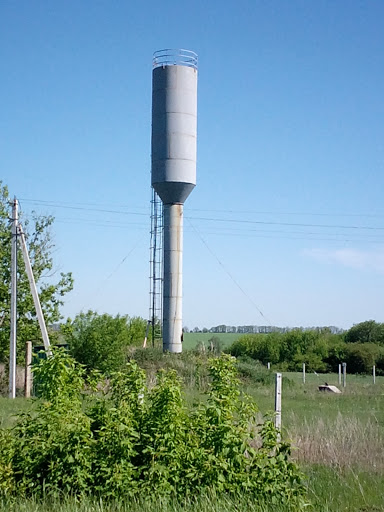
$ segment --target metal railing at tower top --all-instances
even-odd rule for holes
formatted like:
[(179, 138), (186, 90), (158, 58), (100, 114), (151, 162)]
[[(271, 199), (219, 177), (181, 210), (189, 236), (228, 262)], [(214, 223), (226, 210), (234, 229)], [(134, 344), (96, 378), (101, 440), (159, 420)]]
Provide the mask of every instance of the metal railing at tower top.
[(192, 51), (183, 49), (165, 49), (154, 52), (153, 57), (153, 68), (164, 66), (173, 65), (180, 65), (190, 67), (197, 69), (198, 57), (196, 53)]

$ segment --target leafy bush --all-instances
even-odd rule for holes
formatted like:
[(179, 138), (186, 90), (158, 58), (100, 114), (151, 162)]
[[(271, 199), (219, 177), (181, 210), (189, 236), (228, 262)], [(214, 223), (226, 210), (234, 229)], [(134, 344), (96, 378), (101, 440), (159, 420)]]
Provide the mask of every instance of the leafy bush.
[(238, 340), (234, 342), (228, 350), (230, 354), (236, 357), (242, 356), (246, 356), (253, 359), (258, 360), (265, 365), (269, 362), (273, 364), (279, 363), (281, 359), (281, 354), (280, 354), (282, 342), (282, 336), (276, 333), (269, 334), (248, 334), (241, 336)]
[(76, 360), (90, 369), (96, 369), (106, 373), (116, 371), (123, 367), (127, 360), (128, 348), (143, 342), (146, 330), (147, 323), (143, 318), (117, 315), (113, 317), (107, 314), (100, 315), (92, 311), (85, 313), (80, 313), (73, 321), (69, 320), (62, 328), (65, 340), (69, 347), (70, 352)]
[(37, 412), (21, 414), (19, 420), (12, 432), (13, 439), (9, 446), (11, 453), (11, 465), (16, 492), (28, 494), (45, 492), (54, 494), (58, 492), (75, 493), (85, 492), (91, 477), (92, 450), (94, 443), (90, 427), (90, 420), (82, 408), (82, 393), (84, 386), (84, 368), (78, 364), (61, 349), (56, 351), (54, 356), (40, 362), (34, 372), (39, 383), (39, 390), (42, 400), (38, 400)]
[(271, 385), (274, 383), (275, 377), (274, 373), (270, 371), (263, 365), (257, 361), (255, 361), (248, 357), (242, 357), (238, 359), (237, 367), (239, 376), (246, 381), (253, 383), (265, 385)]
[[(277, 440), (277, 433), (271, 421), (266, 421), (257, 435), (254, 424), (257, 408), (248, 396), (241, 396), (234, 358), (227, 355), (211, 360), (209, 369), (210, 385), (206, 402), (189, 410), (185, 406), (180, 380), (175, 370), (160, 370), (154, 387), (148, 391), (145, 372), (133, 361), (129, 362), (125, 371), (111, 374), (108, 389), (104, 380), (92, 390), (85, 384), (85, 369), (62, 351), (56, 351), (52, 357), (41, 361), (35, 371), (41, 383), (42, 398), (38, 402), (37, 413), (21, 415), (17, 424), (10, 432), (0, 432), (0, 493), (33, 496), (70, 494), (81, 495), (86, 494), (114, 499), (126, 496), (159, 496), (179, 497), (192, 496), (208, 491), (236, 494), (246, 492), (251, 495), (277, 503), (296, 503), (298, 508), (303, 501), (304, 489), (298, 469), (290, 460), (290, 446)], [(258, 434), (261, 438), (257, 444), (252, 441)]]
[[(293, 330), (287, 333), (255, 334), (249, 334), (241, 337), (229, 347), (228, 352), (234, 356), (242, 359), (247, 358), (258, 361), (265, 365), (269, 362), (278, 366), (282, 371), (300, 371), (304, 362), (308, 371), (326, 372), (331, 371), (337, 371), (340, 363), (346, 361), (348, 365), (348, 371), (352, 373), (371, 373), (373, 364), (377, 365), (378, 374), (384, 371), (384, 347), (377, 343), (368, 343), (370, 337), (380, 341), (380, 324), (371, 321), (356, 325), (346, 333), (345, 338), (349, 343), (345, 342), (342, 335), (333, 335), (329, 332)], [(251, 373), (252, 369), (240, 363), (240, 369), (246, 373)], [(359, 344), (358, 339), (365, 340)]]
[(351, 373), (371, 373), (373, 365), (377, 363), (384, 354), (384, 348), (372, 343), (355, 343), (347, 345), (345, 356), (345, 360), (347, 364), (348, 371)]

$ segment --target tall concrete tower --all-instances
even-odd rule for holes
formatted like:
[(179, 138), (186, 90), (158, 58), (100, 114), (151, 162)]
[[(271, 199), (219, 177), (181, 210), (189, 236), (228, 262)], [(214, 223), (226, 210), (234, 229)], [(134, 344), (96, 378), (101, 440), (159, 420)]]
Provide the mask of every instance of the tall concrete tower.
[(182, 261), (183, 239), (183, 205), (196, 183), (197, 102), (197, 54), (188, 50), (167, 50), (155, 51), (153, 59), (152, 100), (152, 185), (163, 202), (164, 221), (163, 258), (164, 271), (163, 294), (163, 350), (177, 353), (182, 351)]

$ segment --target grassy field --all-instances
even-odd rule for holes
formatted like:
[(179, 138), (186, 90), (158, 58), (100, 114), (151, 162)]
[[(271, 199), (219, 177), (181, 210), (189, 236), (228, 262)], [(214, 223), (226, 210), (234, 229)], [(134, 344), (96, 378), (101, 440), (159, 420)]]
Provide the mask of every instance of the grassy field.
[[(309, 499), (312, 505), (309, 510), (323, 512), (371, 512), (384, 511), (384, 377), (377, 377), (375, 386), (370, 376), (347, 376), (347, 386), (340, 395), (318, 392), (318, 385), (325, 382), (338, 385), (338, 376), (334, 374), (318, 375), (307, 373), (306, 384), (302, 384), (302, 373), (283, 373), (282, 416), (283, 436), (292, 442), (294, 459), (298, 461), (306, 476)], [(12, 503), (0, 502), (0, 510), (9, 511), (48, 512), (56, 509), (65, 512), (116, 512), (135, 511), (152, 512), (156, 511), (173, 512), (198, 510), (205, 512), (232, 511), (281, 512), (288, 510), (278, 505), (267, 507), (245, 496), (234, 499), (208, 496), (199, 498), (197, 502), (176, 503), (171, 501), (152, 503), (146, 501), (109, 504), (85, 500), (81, 503), (64, 499), (56, 503), (41, 503), (25, 500), (18, 500)], [(260, 418), (274, 407), (274, 386), (250, 381), (245, 381), (244, 388), (254, 398), (260, 409)], [(15, 414), (31, 407), (31, 402), (20, 398), (13, 401), (3, 397), (0, 401), (0, 426), (9, 428), (15, 419)], [(199, 394), (192, 386), (187, 389), (188, 400), (198, 398)]]
[(229, 346), (241, 336), (241, 334), (235, 333), (193, 333), (184, 333), (183, 349), (187, 350), (194, 349), (200, 342), (204, 343), (208, 349), (209, 344), (209, 340), (214, 337), (219, 338), (223, 348)]

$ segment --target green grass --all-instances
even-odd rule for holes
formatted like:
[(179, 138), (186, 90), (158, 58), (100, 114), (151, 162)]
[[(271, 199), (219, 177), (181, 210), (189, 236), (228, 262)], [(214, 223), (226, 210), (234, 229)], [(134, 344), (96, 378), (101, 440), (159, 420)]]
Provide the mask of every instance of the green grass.
[[(124, 502), (110, 503), (94, 500), (84, 499), (80, 501), (72, 498), (64, 498), (52, 500), (47, 499), (42, 502), (32, 500), (18, 499), (12, 502), (0, 501), (0, 510), (4, 512), (52, 512), (56, 511), (65, 512), (206, 512), (296, 512), (294, 508), (288, 508), (278, 504), (268, 505), (260, 503), (258, 499), (242, 495), (234, 498), (226, 496), (201, 496), (192, 501), (187, 499), (182, 503), (165, 499), (154, 502), (148, 500), (138, 501), (128, 500)], [(373, 512), (384, 511), (384, 500), (382, 490), (384, 486), (384, 474), (371, 475), (360, 471), (350, 471), (341, 472), (334, 469), (321, 466), (314, 466), (306, 468), (308, 491), (312, 505), (307, 509), (312, 512)]]
[(71, 498), (51, 501), (47, 500), (42, 503), (31, 500), (27, 500), (19, 499), (12, 503), (0, 502), (0, 510), (6, 512), (51, 512), (55, 511), (66, 512), (179, 512), (247, 512), (296, 512), (294, 508), (288, 508), (284, 506), (274, 505), (264, 505), (254, 498), (239, 496), (235, 498), (211, 496), (203, 496), (193, 500), (186, 500), (182, 503), (171, 500), (164, 499), (155, 502), (143, 499), (142, 501), (128, 500), (124, 502), (120, 502), (110, 503), (85, 499), (80, 502), (78, 502)]
[[(308, 496), (313, 506), (308, 509), (314, 512), (375, 512), (384, 510), (384, 377), (377, 377), (375, 386), (371, 376), (347, 375), (347, 386), (340, 395), (318, 392), (318, 385), (327, 382), (338, 386), (338, 374), (316, 375), (312, 373), (306, 374), (306, 383), (302, 384), (302, 373), (283, 373), (282, 413), (283, 435), (292, 440), (294, 458), (298, 460), (307, 478)], [(244, 496), (235, 499), (209, 496), (199, 498), (194, 502), (177, 503), (172, 501), (164, 501), (153, 503), (146, 501), (108, 504), (86, 499), (79, 503), (72, 499), (63, 498), (55, 502), (46, 500), (42, 503), (29, 500), (18, 499), (12, 503), (0, 502), (0, 512), (51, 512), (58, 510), (65, 512), (179, 512), (184, 511), (219, 512), (223, 511), (284, 512), (289, 510), (277, 504), (270, 506), (260, 504), (257, 500)], [(274, 409), (274, 386), (249, 381), (244, 388), (255, 400), (262, 414)], [(11, 427), (17, 413), (29, 410), (33, 402), (20, 398), (13, 400), (0, 397), (0, 427)], [(201, 395), (191, 384), (187, 391), (188, 402), (198, 399)], [(196, 338), (204, 336), (208, 339), (215, 335), (198, 333), (192, 335)], [(190, 361), (177, 360), (183, 368)]]
[(32, 406), (32, 401), (24, 398), (17, 398), (13, 400), (4, 397), (0, 397), (0, 428), (8, 428), (15, 422), (17, 414), (30, 410)]
[(188, 350), (196, 348), (196, 347), (199, 342), (203, 342), (208, 349), (209, 344), (209, 340), (214, 337), (219, 338), (224, 348), (228, 347), (239, 338), (243, 334), (233, 333), (193, 333), (184, 333), (183, 349)]
[(308, 482), (309, 493), (308, 495), (313, 506), (313, 510), (317, 512), (375, 512), (384, 510), (384, 473), (373, 473), (350, 469), (343, 471), (324, 466), (317, 466), (307, 467), (306, 471)]
[[(360, 419), (370, 418), (384, 427), (384, 377), (377, 377), (375, 386), (370, 376), (364, 376), (348, 375), (347, 380), (347, 387), (344, 389), (338, 385), (338, 374), (321, 374), (317, 376), (313, 374), (307, 374), (305, 384), (302, 383), (302, 373), (284, 372), (283, 377), (282, 404), (282, 413), (288, 427), (291, 413), (298, 415), (301, 421), (319, 418), (333, 419), (339, 414)], [(274, 386), (256, 386), (252, 385), (245, 388), (247, 392), (254, 398), (260, 409), (264, 413), (274, 409)], [(325, 383), (336, 385), (343, 392), (340, 394), (325, 393), (318, 390), (318, 386)]]

